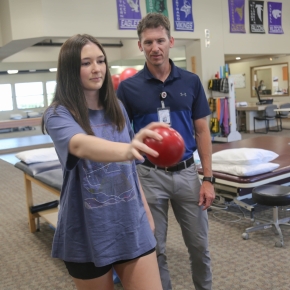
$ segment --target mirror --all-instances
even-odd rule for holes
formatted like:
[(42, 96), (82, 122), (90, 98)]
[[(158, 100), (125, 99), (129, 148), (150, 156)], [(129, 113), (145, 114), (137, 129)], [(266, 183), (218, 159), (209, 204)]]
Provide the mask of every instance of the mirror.
[[(256, 87), (260, 95), (265, 95), (274, 97), (277, 96), (289, 96), (289, 88), (288, 67), (288, 63), (281, 63), (277, 64), (251, 67), (251, 83), (252, 81), (251, 88)], [(253, 97), (257, 97), (255, 90), (254, 88), (251, 95)]]

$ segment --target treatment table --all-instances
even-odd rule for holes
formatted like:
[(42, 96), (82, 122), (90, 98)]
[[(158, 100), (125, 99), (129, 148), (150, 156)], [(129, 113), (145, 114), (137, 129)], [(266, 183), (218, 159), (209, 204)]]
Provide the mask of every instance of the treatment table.
[[(252, 189), (257, 186), (267, 184), (284, 184), (290, 181), (290, 137), (280, 136), (270, 136), (260, 136), (227, 143), (216, 143), (212, 144), (213, 152), (214, 153), (222, 150), (238, 148), (259, 148), (273, 151), (279, 155), (279, 157), (272, 161), (281, 165), (276, 169), (274, 171), (256, 175), (243, 177), (232, 175), (230, 174), (213, 171), (213, 175), (216, 179), (215, 188), (217, 191), (223, 191), (229, 193), (234, 197), (246, 195), (252, 192)], [(203, 172), (200, 168), (198, 171), (201, 179), (203, 176)]]
[[(49, 192), (54, 194), (59, 198), (63, 180), (63, 176), (61, 167), (60, 163), (57, 159), (56, 161), (42, 162), (27, 164), (21, 161), (17, 162), (14, 166), (24, 172), (24, 179), (26, 199), (26, 205), (27, 209), (28, 217), (29, 228), (30, 232), (36, 232), (39, 228), (39, 223), (36, 226), (36, 220), (38, 223), (40, 216), (55, 228), (57, 224), (58, 206), (53, 206), (55, 207), (49, 209), (45, 209), (49, 204), (38, 205), (34, 205), (33, 201), (33, 197), (32, 184), (33, 183), (43, 188)], [(41, 207), (41, 210), (36, 212), (32, 213), (32, 209)]]
[[(213, 171), (213, 175), (216, 179), (215, 188), (218, 196), (223, 191), (223, 195), (232, 199), (236, 199), (240, 197), (249, 195), (254, 187), (265, 184), (284, 184), (290, 181), (290, 137), (274, 136), (261, 136), (257, 137), (226, 143), (213, 143), (213, 153), (226, 149), (241, 148), (259, 148), (276, 152), (280, 156), (272, 161), (280, 165), (275, 171), (247, 177), (241, 177), (219, 172)], [(32, 183), (37, 184), (59, 198), (63, 180), (63, 175), (60, 163), (57, 159), (57, 161), (42, 162), (27, 164), (21, 161), (16, 163), (15, 167), (23, 171), (25, 187), (27, 212), (30, 232), (36, 232), (40, 227), (36, 225), (36, 221), (39, 221), (40, 216), (54, 227), (56, 227), (57, 223), (58, 206), (53, 208), (32, 213), (31, 209), (36, 207), (33, 203)], [(199, 177), (203, 178), (203, 173), (202, 169), (198, 169)]]
[[(216, 202), (220, 204), (224, 204), (226, 200), (232, 201), (250, 212), (252, 219), (255, 207), (255, 203), (252, 198), (252, 189), (258, 186), (268, 184), (285, 185), (290, 182), (290, 137), (282, 136), (271, 136), (262, 136), (226, 143), (212, 143), (213, 153), (228, 149), (245, 148), (258, 148), (275, 152), (280, 156), (271, 162), (279, 164), (278, 168), (270, 172), (249, 176), (238, 176), (220, 172), (213, 171), (213, 175), (216, 179), (215, 187), (216, 197)], [(202, 169), (198, 169), (199, 177), (203, 178), (203, 173)]]

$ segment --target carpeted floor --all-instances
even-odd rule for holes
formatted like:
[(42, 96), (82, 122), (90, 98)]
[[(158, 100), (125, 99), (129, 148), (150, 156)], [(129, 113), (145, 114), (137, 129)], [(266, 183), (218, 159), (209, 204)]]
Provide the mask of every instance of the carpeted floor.
[[(226, 209), (212, 209), (209, 213), (209, 223), (210, 229), (209, 234), (213, 273), (213, 290), (286, 290), (290, 289), (289, 275), (290, 263), (289, 255), (290, 243), (290, 228), (283, 226), (285, 244), (284, 248), (275, 248), (274, 244), (278, 237), (272, 229), (252, 233), (249, 240), (243, 240), (241, 236), (245, 229), (251, 225), (248, 213), (229, 203)], [(0, 160), (0, 168), (1, 172), (0, 185), (0, 290), (7, 290), (63, 290), (76, 289), (62, 262), (50, 257), (51, 244), (54, 232), (47, 223), (41, 222), (41, 231), (33, 234), (29, 232), (25, 208), (25, 200), (23, 176), (22, 172), (7, 162)], [(187, 251), (183, 243), (179, 228), (170, 209), (168, 240), (167, 249), (170, 269), (174, 290), (190, 290), (194, 288), (191, 282)], [(35, 204), (55, 199), (55, 196), (36, 186), (33, 186)], [(270, 211), (257, 213), (257, 215), (268, 216)], [(283, 209), (282, 215), (287, 217), (290, 213)], [(114, 289), (123, 289), (120, 284), (116, 284)]]

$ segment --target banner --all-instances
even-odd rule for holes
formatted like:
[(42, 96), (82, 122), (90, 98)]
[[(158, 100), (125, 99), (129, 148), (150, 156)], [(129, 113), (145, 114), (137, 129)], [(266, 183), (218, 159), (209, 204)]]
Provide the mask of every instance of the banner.
[(245, 0), (228, 0), (229, 11), (230, 27), (230, 33), (245, 33)]
[(192, 0), (172, 0), (173, 6), (174, 22), (174, 26), (175, 30), (180, 31), (194, 31), (194, 25), (192, 11)]
[(269, 34), (282, 34), (284, 33), (282, 27), (282, 3), (278, 2), (268, 2), (268, 16)]
[(250, 0), (249, 3), (249, 12), (250, 32), (253, 33), (265, 33), (265, 32), (263, 24), (264, 16), (263, 18), (264, 12), (263, 14), (264, 8), (264, 1), (258, 1)]
[(117, 0), (118, 19), (119, 27), (120, 30), (136, 30), (137, 26), (141, 19), (140, 5), (139, 0)]
[(156, 13), (160, 13), (168, 17), (167, 0), (146, 0), (146, 12), (149, 13), (155, 12)]

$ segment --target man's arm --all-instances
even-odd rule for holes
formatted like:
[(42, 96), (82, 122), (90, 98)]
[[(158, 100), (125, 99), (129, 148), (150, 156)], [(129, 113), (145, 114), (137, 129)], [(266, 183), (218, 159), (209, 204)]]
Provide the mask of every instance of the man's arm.
[[(203, 175), (210, 177), (212, 176), (212, 149), (211, 138), (210, 134), (209, 127), (206, 117), (199, 119), (193, 121), (195, 132), (195, 136), (198, 152), (201, 162), (203, 170)], [(203, 205), (205, 211), (211, 205), (215, 197), (215, 194), (213, 184), (207, 181), (202, 183), (200, 191), (200, 196), (199, 205)]]

